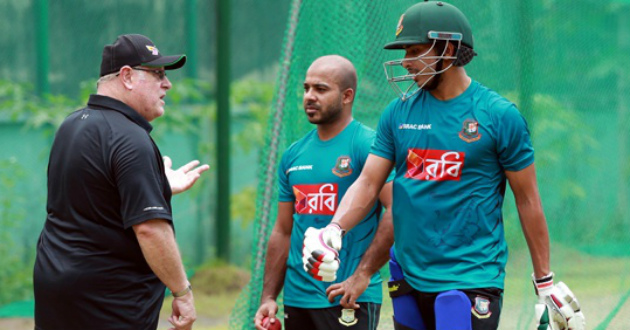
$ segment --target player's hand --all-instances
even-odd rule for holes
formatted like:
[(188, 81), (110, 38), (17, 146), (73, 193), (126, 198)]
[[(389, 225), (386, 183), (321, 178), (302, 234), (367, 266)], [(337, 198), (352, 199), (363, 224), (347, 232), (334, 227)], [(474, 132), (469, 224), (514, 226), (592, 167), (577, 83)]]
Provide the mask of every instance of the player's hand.
[(172, 304), (172, 314), (167, 320), (174, 326), (168, 330), (191, 330), (192, 326), (196, 319), (196, 311), (194, 305), (194, 301), (192, 292), (190, 292), (185, 295), (180, 297), (174, 298)]
[(278, 306), (275, 300), (268, 299), (263, 301), (255, 315), (254, 322), (255, 328), (258, 330), (268, 330), (263, 327), (262, 321), (265, 317), (269, 317), (271, 323), (280, 322), (275, 317), (278, 310)]
[(546, 330), (585, 330), (585, 318), (583, 314), (579, 303), (577, 299), (570, 289), (562, 281), (555, 285), (553, 283), (553, 272), (549, 275), (541, 279), (535, 279), (532, 274), (533, 281), (539, 301), (535, 306), (535, 315), (537, 323), (537, 329)]
[(165, 173), (168, 179), (173, 195), (183, 192), (191, 188), (203, 172), (207, 171), (210, 166), (206, 164), (198, 166), (200, 162), (197, 160), (192, 161), (176, 170), (172, 170), (172, 160), (167, 156), (163, 157), (165, 169)]
[(349, 309), (357, 309), (361, 307), (355, 301), (364, 293), (370, 282), (370, 276), (357, 272), (341, 283), (335, 283), (327, 288), (326, 293), (330, 302), (333, 302), (336, 296), (343, 295), (340, 301), (340, 305), (344, 308)]
[(310, 226), (305, 233), (303, 251), (303, 266), (305, 271), (314, 278), (320, 281), (331, 282), (336, 279), (336, 271), (338, 270), (340, 262), (338, 256), (338, 252), (342, 246), (342, 237), (343, 233), (339, 225), (332, 223), (322, 229), (317, 229)]

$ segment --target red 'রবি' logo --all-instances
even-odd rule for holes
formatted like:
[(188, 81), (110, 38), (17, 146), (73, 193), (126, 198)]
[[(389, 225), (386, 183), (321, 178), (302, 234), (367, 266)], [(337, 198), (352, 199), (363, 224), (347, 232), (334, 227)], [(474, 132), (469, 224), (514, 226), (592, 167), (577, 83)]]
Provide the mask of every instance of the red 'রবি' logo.
[(407, 171), (404, 177), (426, 181), (460, 181), (462, 169), (464, 165), (465, 153), (454, 151), (434, 150), (430, 149), (428, 150), (409, 148), (407, 158)]
[(323, 184), (301, 185), (294, 185), (293, 190), (295, 197), (295, 211), (299, 214), (326, 215), (334, 215), (337, 207), (337, 203), (338, 187), (336, 183), (325, 183)]

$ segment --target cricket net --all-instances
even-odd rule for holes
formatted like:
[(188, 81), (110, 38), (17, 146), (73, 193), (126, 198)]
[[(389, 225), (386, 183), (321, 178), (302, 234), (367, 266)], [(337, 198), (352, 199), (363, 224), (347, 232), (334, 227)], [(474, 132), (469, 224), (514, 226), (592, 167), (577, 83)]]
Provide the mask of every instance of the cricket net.
[[(479, 54), (466, 68), (470, 76), (516, 103), (529, 124), (535, 149), (539, 185), (552, 239), (552, 267), (558, 278), (569, 284), (583, 305), (589, 329), (628, 329), (630, 323), (630, 252), (627, 243), (630, 238), (630, 133), (630, 67), (627, 54), (630, 49), (630, 1), (542, 0), (512, 2), (497, 0), (452, 0), (470, 20), (475, 38), (475, 50)], [(382, 63), (403, 56), (401, 51), (384, 51), (382, 45), (392, 40), (400, 15), (415, 1), (403, 0), (293, 0), (289, 17), (266, 140), (266, 147), (261, 154), (256, 218), (252, 257), (252, 279), (234, 307), (229, 329), (249, 329), (260, 300), (267, 240), (275, 221), (277, 200), (276, 169), (283, 150), (313, 127), (306, 119), (301, 106), (302, 84), (307, 68), (315, 58), (328, 54), (339, 54), (351, 60), (358, 70), (359, 84), (354, 110), (355, 118), (374, 128), (383, 109), (395, 96), (385, 80)], [(531, 264), (511, 194), (507, 191), (504, 212), (504, 218), (510, 253), (500, 329), (532, 329), (535, 298), (530, 282)], [(380, 329), (392, 329), (390, 299), (385, 297)]]

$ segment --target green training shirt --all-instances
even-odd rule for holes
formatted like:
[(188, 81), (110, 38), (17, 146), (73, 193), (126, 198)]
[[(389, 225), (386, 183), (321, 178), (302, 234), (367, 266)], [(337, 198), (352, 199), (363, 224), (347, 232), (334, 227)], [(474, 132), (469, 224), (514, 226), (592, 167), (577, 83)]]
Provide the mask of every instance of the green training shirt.
[(438, 292), (447, 290), (492, 287), (503, 288), (508, 251), (504, 236), (502, 209), (506, 185), (505, 171), (519, 171), (534, 163), (534, 154), (526, 122), (513, 104), (493, 91), (472, 80), (469, 87), (458, 97), (445, 101), (438, 100), (428, 92), (422, 91), (405, 102), (397, 99), (387, 107), (379, 122), (376, 139), (371, 153), (395, 162), (396, 174), (393, 187), (393, 210), (395, 238), (395, 254), (407, 280), (417, 291)]
[[(322, 228), (329, 224), (345, 192), (358, 177), (364, 165), (375, 135), (373, 130), (356, 121), (352, 121), (345, 129), (332, 139), (325, 141), (320, 140), (315, 129), (289, 147), (283, 156), (278, 170), (280, 202), (291, 202), (295, 205), (290, 249), (284, 286), (284, 305), (301, 308), (327, 308), (339, 305), (340, 295), (333, 304), (327, 300), (326, 290), (333, 282), (316, 281), (303, 270), (302, 253), (304, 234), (308, 227)], [(341, 261), (335, 284), (343, 281), (353, 274), (364, 253), (372, 241), (379, 223), (382, 206), (378, 202), (363, 220), (344, 236), (339, 257)], [(373, 275), (366, 291), (359, 297), (358, 302), (382, 303), (381, 277), (378, 272)]]

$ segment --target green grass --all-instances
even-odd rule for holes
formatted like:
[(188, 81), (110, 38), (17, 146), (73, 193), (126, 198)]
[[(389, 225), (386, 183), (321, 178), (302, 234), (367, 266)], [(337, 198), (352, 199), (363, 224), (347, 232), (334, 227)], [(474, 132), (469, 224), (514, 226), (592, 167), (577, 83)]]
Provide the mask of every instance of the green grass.
[[(614, 316), (615, 319), (623, 315), (613, 315), (615, 309), (619, 309), (623, 297), (630, 288), (630, 258), (592, 256), (567, 247), (553, 245), (552, 250), (552, 259), (551, 268), (556, 273), (555, 282), (562, 281), (566, 283), (574, 293), (580, 302), (587, 321), (587, 329), (595, 329), (606, 322), (607, 318)], [(531, 260), (526, 250), (511, 252), (507, 272), (503, 310), (501, 320), (501, 329), (518, 330), (533, 329), (533, 310), (536, 299), (530, 278), (532, 271)], [(628, 330), (627, 326), (623, 327), (618, 326), (616, 322), (611, 322), (608, 327), (598, 328), (598, 330)]]
[[(629, 330), (630, 320), (630, 258), (593, 256), (564, 246), (552, 246), (552, 268), (556, 273), (556, 280), (566, 282), (581, 302), (587, 321), (587, 330)], [(227, 330), (230, 315), (242, 288), (247, 281), (246, 272), (235, 267), (216, 264), (210, 264), (197, 270), (191, 281), (194, 287), (195, 301), (198, 319), (194, 326), (195, 330)], [(499, 330), (527, 330), (534, 329), (533, 310), (536, 299), (530, 278), (532, 270), (530, 258), (526, 250), (510, 251), (510, 260), (507, 267), (507, 275), (503, 308)], [(384, 283), (384, 298), (379, 329), (392, 329), (392, 306)], [(24, 330), (33, 328), (32, 319), (0, 319), (0, 329)], [(160, 330), (169, 329), (167, 319), (170, 314), (172, 298), (165, 299), (160, 318)]]
[[(195, 294), (195, 305), (197, 313), (197, 320), (194, 325), (194, 329), (199, 330), (227, 330), (229, 318), (231, 312), (239, 293), (237, 292), (225, 293), (210, 295), (203, 293)], [(168, 329), (168, 322), (166, 322), (171, 312), (172, 297), (168, 297), (165, 301), (160, 314), (161, 325), (158, 329)]]
[[(229, 317), (242, 288), (246, 285), (249, 280), (249, 274), (245, 271), (234, 266), (215, 262), (208, 262), (197, 269), (191, 279), (193, 290), (197, 315), (197, 320), (194, 325), (194, 329), (199, 330), (228, 330)], [(169, 327), (167, 320), (172, 310), (171, 306), (173, 298), (169, 296), (165, 300), (161, 310), (159, 329), (168, 329)]]
[[(568, 284), (580, 301), (587, 319), (587, 329), (606, 330), (627, 330), (630, 323), (625, 321), (630, 310), (630, 299), (624, 300), (630, 290), (630, 258), (593, 256), (564, 246), (552, 246), (552, 269), (556, 274), (556, 281), (562, 281)], [(537, 300), (530, 278), (532, 271), (531, 261), (526, 248), (511, 252), (508, 264), (503, 308), (499, 330), (527, 330), (534, 329), (533, 309)], [(195, 293), (199, 321), (195, 325), (195, 329), (208, 330), (227, 329), (228, 317), (223, 318), (234, 305), (238, 294), (218, 295), (199, 295)], [(392, 306), (384, 283), (383, 293), (385, 298), (382, 307), (379, 329), (393, 329), (392, 320)], [(208, 326), (205, 318), (219, 322)]]

